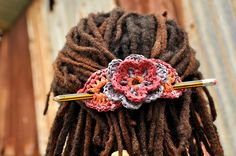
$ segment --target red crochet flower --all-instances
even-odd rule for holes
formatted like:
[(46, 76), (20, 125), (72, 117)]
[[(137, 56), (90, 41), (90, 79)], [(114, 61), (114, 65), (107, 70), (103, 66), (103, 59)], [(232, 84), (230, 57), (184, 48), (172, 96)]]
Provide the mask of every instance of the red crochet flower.
[(156, 59), (148, 59), (141, 55), (135, 54), (131, 54), (130, 56), (126, 57), (124, 61), (118, 59), (112, 60), (109, 64), (107, 69), (108, 71), (108, 83), (104, 87), (103, 92), (111, 101), (121, 102), (123, 106), (129, 109), (138, 109), (144, 103), (149, 103), (159, 98), (178, 98), (182, 94), (182, 90), (174, 90), (172, 85), (177, 82), (181, 82), (180, 78), (174, 68), (173, 68), (168, 64), (163, 61)]
[(154, 62), (152, 60), (144, 58), (136, 60), (130, 58), (126, 58), (125, 60), (120, 63), (113, 75), (111, 81), (115, 91), (122, 93), (131, 101), (134, 102), (143, 102), (147, 96), (150, 91), (153, 91), (157, 89), (160, 85), (161, 78), (160, 77), (156, 75), (156, 66)]

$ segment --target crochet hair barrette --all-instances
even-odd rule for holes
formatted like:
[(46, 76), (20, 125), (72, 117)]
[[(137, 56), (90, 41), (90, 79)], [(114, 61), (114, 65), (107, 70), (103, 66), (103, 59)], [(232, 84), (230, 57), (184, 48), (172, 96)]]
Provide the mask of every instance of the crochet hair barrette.
[(113, 111), (121, 107), (124, 107), (128, 109), (139, 109), (143, 103), (149, 103), (159, 98), (166, 98), (170, 99), (179, 98), (185, 90), (185, 88), (198, 87), (210, 85), (216, 85), (216, 79), (209, 79), (193, 81), (182, 82), (175, 69), (170, 65), (162, 60), (150, 58), (145, 58), (144, 56), (136, 54), (131, 54), (123, 60), (119, 59), (115, 59), (110, 62), (107, 68), (97, 71), (91, 75), (87, 81), (82, 89), (81, 89), (75, 94), (57, 95), (59, 96), (54, 97), (54, 100), (59, 102), (66, 101), (79, 100), (83, 100), (86, 106), (92, 109), (94, 109), (100, 112), (104, 112)]

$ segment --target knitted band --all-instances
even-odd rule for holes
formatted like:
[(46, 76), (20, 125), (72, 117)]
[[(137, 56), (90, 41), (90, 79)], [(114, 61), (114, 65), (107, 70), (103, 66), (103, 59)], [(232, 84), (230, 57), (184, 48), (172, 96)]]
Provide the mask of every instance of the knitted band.
[(78, 93), (94, 93), (92, 100), (85, 100), (86, 106), (101, 112), (113, 111), (118, 108), (123, 106), (129, 109), (138, 109), (144, 103), (149, 103), (159, 98), (171, 98), (169, 99), (177, 98), (182, 95), (183, 90), (173, 90), (173, 84), (181, 82), (181, 80), (177, 73), (175, 69), (173, 68), (167, 63), (158, 59), (148, 59), (141, 55), (136, 54), (132, 54), (123, 60), (117, 59), (113, 60), (109, 63), (108, 68), (100, 70), (92, 74), (82, 89), (79, 90)]

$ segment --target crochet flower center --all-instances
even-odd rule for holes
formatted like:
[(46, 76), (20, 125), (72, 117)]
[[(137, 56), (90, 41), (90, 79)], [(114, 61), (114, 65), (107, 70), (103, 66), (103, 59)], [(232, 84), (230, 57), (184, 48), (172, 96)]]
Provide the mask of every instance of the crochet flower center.
[[(143, 77), (139, 76), (134, 77), (136, 78), (131, 79), (131, 81), (130, 81), (133, 86), (134, 84), (134, 86), (142, 83), (143, 81)], [(130, 83), (129, 84), (130, 86)]]

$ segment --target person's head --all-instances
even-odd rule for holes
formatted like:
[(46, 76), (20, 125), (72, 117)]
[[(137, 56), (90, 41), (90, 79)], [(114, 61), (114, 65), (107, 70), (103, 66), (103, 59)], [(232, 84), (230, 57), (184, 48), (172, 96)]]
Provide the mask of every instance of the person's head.
[[(204, 148), (210, 155), (224, 155), (215, 126), (213, 122), (216, 118), (216, 113), (213, 101), (207, 89), (204, 87), (200, 88), (187, 89), (179, 99), (159, 99), (150, 103), (144, 104), (137, 110), (130, 110), (123, 107), (111, 112), (99, 112), (86, 107), (83, 102), (79, 101), (61, 103), (52, 127), (47, 148), (46, 155), (59, 155), (63, 153), (67, 155), (109, 155), (115, 151), (127, 150), (130, 155), (202, 155)], [(202, 79), (202, 74), (198, 70), (200, 63), (196, 60), (194, 51), (189, 44), (187, 34), (181, 29), (177, 25), (174, 21), (166, 19), (166, 13), (157, 16), (153, 15), (142, 15), (135, 13), (124, 12), (120, 9), (116, 9), (108, 13), (91, 14), (86, 18), (81, 19), (78, 25), (72, 28), (67, 35), (64, 47), (59, 53), (54, 65), (54, 79), (52, 83), (52, 90), (55, 95), (73, 93), (77, 92), (85, 83), (91, 74), (99, 70), (107, 67), (109, 62), (116, 58), (123, 59), (131, 54), (141, 54), (148, 58), (155, 58), (160, 59), (168, 63), (175, 69), (183, 81)]]

